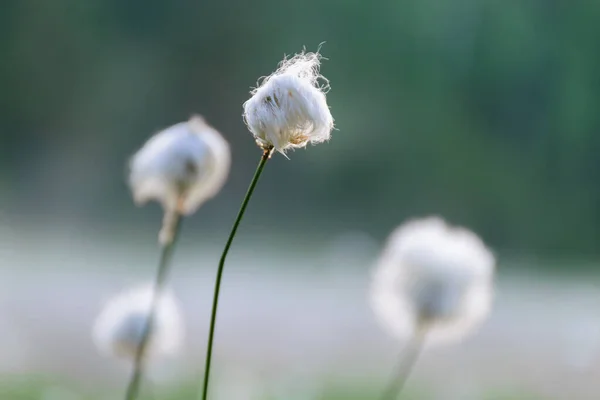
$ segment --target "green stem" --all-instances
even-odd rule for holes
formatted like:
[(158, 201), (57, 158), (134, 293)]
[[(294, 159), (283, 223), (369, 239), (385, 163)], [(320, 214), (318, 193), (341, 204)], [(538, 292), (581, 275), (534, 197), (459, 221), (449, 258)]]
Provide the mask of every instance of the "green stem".
[(133, 371), (126, 390), (125, 400), (134, 400), (138, 397), (143, 371), (145, 354), (153, 328), (156, 311), (161, 295), (165, 285), (170, 267), (170, 263), (176, 242), (178, 238), (181, 224), (181, 215), (176, 213), (170, 218), (164, 218), (172, 225), (166, 228), (171, 230), (172, 234), (172, 238), (161, 245), (161, 254), (158, 268), (153, 288), (152, 299), (149, 313), (143, 333), (135, 354)]
[(263, 170), (266, 163), (270, 157), (272, 152), (272, 148), (265, 149), (241, 205), (220, 259), (216, 277), (213, 300), (211, 317), (208, 340), (203, 384), (202, 399), (206, 400), (207, 398), (211, 364), (212, 352), (216, 319), (218, 306), (220, 288), (224, 266), (227, 255), (237, 231), (239, 225), (245, 212), (247, 206)]
[(392, 379), (381, 397), (381, 400), (396, 400), (402, 391), (422, 350), (425, 339), (425, 331), (418, 329), (409, 342), (405, 351), (399, 363), (396, 371), (393, 375)]

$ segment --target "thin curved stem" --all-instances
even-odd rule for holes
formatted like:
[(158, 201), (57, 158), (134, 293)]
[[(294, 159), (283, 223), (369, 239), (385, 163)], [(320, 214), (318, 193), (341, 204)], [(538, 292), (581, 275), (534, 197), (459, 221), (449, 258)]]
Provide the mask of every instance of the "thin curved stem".
[(148, 345), (154, 323), (156, 311), (161, 295), (165, 285), (170, 267), (170, 263), (176, 242), (178, 238), (181, 224), (181, 215), (178, 213), (173, 213), (168, 219), (165, 215), (165, 221), (169, 221), (170, 227), (163, 226), (163, 231), (166, 229), (171, 230), (172, 236), (161, 244), (161, 252), (159, 264), (154, 284), (151, 304), (149, 313), (141, 339), (136, 350), (134, 361), (133, 371), (126, 390), (125, 400), (132, 400), (136, 399), (138, 395), (143, 374), (145, 353)]
[(392, 377), (392, 379), (383, 393), (380, 400), (396, 400), (402, 391), (422, 350), (425, 339), (425, 330), (418, 330), (413, 336), (409, 342), (403, 354), (395, 372)]
[(203, 400), (207, 399), (213, 344), (220, 289), (224, 266), (227, 255), (237, 231), (239, 225), (242, 219), (250, 199), (257, 184), (265, 165), (272, 153), (272, 147), (264, 150), (263, 154), (248, 188), (226, 243), (220, 259), (216, 277), (213, 300), (208, 340), (204, 376), (202, 396)]

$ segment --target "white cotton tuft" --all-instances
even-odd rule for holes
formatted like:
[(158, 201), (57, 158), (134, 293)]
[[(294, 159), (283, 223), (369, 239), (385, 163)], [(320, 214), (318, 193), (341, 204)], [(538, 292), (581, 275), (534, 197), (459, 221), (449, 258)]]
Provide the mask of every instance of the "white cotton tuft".
[(186, 122), (176, 124), (154, 135), (144, 145), (131, 159), (129, 182), (136, 204), (143, 204), (151, 199), (161, 203), (164, 209), (188, 215), (196, 211), (203, 203), (217, 194), (225, 183), (230, 167), (230, 152), (229, 145), (219, 132), (206, 123), (201, 116), (196, 115)]
[(477, 235), (463, 228), (451, 227), (439, 218), (432, 217), (406, 223), (393, 232), (375, 270), (372, 284), (371, 301), (374, 312), (387, 330), (393, 335), (401, 339), (408, 339), (420, 329), (426, 330), (427, 341), (431, 343), (459, 340), (479, 325), (489, 313), (493, 296), (494, 257)]
[[(93, 339), (100, 352), (120, 358), (134, 359), (139, 344), (143, 335), (149, 314), (153, 295), (153, 288), (151, 284), (126, 291), (109, 300), (97, 318), (93, 328)], [(184, 338), (184, 322), (177, 303), (173, 295), (169, 292), (163, 292), (159, 299), (145, 354), (149, 357), (172, 355), (180, 349)]]
[(252, 97), (244, 103), (244, 120), (261, 148), (273, 148), (283, 154), (287, 149), (305, 147), (308, 143), (315, 144), (329, 140), (334, 121), (328, 106), (325, 94), (329, 87), (328, 81), (319, 73), (321, 56), (319, 53), (308, 53), (302, 52), (289, 59), (284, 59), (273, 74), (263, 79), (259, 86), (251, 92)]

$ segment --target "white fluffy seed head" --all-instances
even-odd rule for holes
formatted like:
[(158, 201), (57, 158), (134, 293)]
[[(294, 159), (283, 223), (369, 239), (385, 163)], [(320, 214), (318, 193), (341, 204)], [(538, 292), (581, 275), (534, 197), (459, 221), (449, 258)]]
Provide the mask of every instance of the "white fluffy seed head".
[[(93, 329), (93, 340), (100, 351), (105, 354), (133, 360), (147, 323), (153, 295), (153, 289), (151, 285), (148, 285), (127, 290), (108, 301), (96, 320)], [(184, 325), (177, 301), (170, 292), (163, 292), (159, 299), (145, 354), (148, 357), (154, 357), (173, 354), (180, 349), (184, 336)]]
[(442, 219), (433, 217), (406, 223), (392, 233), (376, 268), (372, 282), (371, 303), (378, 318), (389, 332), (400, 339), (408, 339), (420, 329), (426, 329), (428, 343), (453, 341), (459, 339), (477, 327), (485, 318), (490, 310), (493, 294), (494, 257), (478, 236), (466, 229), (448, 226)]
[(289, 59), (284, 59), (273, 74), (263, 79), (259, 86), (251, 92), (251, 98), (244, 103), (244, 119), (249, 129), (254, 136), (259, 146), (263, 148), (273, 148), (282, 153), (288, 149), (305, 147), (308, 143), (317, 144), (328, 140), (334, 125), (334, 121), (326, 101), (326, 92), (329, 87), (328, 81), (319, 73), (321, 56), (319, 53), (308, 53), (302, 52)]
[(136, 203), (141, 205), (152, 199), (160, 202), (166, 211), (176, 211), (182, 214), (191, 214), (206, 201), (216, 195), (225, 183), (230, 167), (230, 152), (229, 145), (219, 132), (206, 123), (202, 116), (194, 115), (189, 121), (176, 124), (154, 135), (144, 145), (131, 159), (129, 183)]

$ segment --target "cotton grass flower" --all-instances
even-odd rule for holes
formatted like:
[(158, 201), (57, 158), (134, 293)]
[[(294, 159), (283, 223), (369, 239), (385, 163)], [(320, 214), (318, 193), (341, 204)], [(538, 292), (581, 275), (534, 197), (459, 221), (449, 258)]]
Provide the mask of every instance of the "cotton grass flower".
[[(164, 209), (163, 223), (159, 233), (159, 242), (161, 246), (160, 259), (149, 301), (140, 302), (145, 304), (141, 313), (130, 313), (122, 326), (122, 338), (129, 336), (137, 339), (129, 341), (134, 347), (126, 346), (126, 352), (135, 348), (133, 372), (127, 387), (126, 400), (134, 400), (138, 396), (143, 369), (143, 360), (149, 340), (149, 331), (144, 328), (146, 320), (151, 321), (158, 317), (157, 330), (161, 327), (161, 319), (168, 318), (168, 315), (157, 315), (156, 307), (165, 307), (162, 291), (167, 281), (172, 257), (180, 229), (182, 216), (194, 213), (203, 203), (217, 194), (225, 183), (230, 167), (230, 152), (228, 144), (219, 132), (206, 123), (203, 117), (195, 115), (186, 122), (179, 123), (158, 133), (148, 140), (130, 160), (130, 171), (129, 182), (136, 204), (143, 204), (150, 200), (157, 200)], [(161, 350), (160, 344), (164, 343), (157, 332), (159, 345), (149, 344)], [(115, 330), (114, 334), (119, 337)]]
[(325, 93), (329, 87), (328, 82), (320, 73), (320, 54), (302, 52), (289, 59), (284, 59), (273, 74), (263, 79), (259, 86), (251, 92), (251, 98), (244, 103), (244, 120), (263, 153), (239, 210), (220, 258), (216, 279), (208, 338), (202, 399), (207, 400), (212, 352), (220, 287), (226, 258), (246, 209), (266, 164), (275, 150), (285, 155), (285, 150), (304, 147), (310, 143), (316, 144), (328, 140), (333, 126), (333, 118), (328, 107)]
[(374, 311), (387, 329), (401, 340), (411, 336), (419, 329), (427, 329), (428, 341), (436, 342), (460, 339), (483, 321), (487, 315), (491, 305), (493, 290), (494, 257), (477, 236), (466, 229), (451, 227), (439, 218), (429, 218), (410, 222), (398, 228), (391, 236), (374, 275), (372, 291), (372, 303)]
[(230, 152), (228, 144), (219, 132), (206, 123), (203, 117), (195, 114), (189, 121), (176, 124), (158, 133), (148, 140), (145, 144), (131, 159), (129, 181), (136, 203), (143, 204), (151, 199), (160, 202), (165, 210), (174, 210), (185, 215), (191, 214), (206, 201), (216, 195), (225, 183), (230, 167)]
[[(97, 318), (93, 328), (93, 338), (96, 345), (102, 353), (130, 360), (134, 359), (148, 322), (153, 296), (153, 287), (149, 285), (128, 290), (109, 300)], [(152, 326), (151, 325), (145, 356), (153, 357), (173, 355), (181, 348), (184, 337), (184, 323), (177, 302), (171, 293), (165, 292), (159, 296)]]
[(244, 104), (244, 120), (260, 147), (265, 148), (272, 147), (283, 154), (288, 149), (305, 147), (308, 143), (317, 144), (328, 140), (334, 125), (334, 121), (326, 100), (326, 93), (329, 87), (329, 83), (320, 73), (321, 54), (317, 53), (308, 53), (302, 52), (289, 59), (284, 59), (274, 73), (263, 79), (259, 86), (251, 92), (252, 97)]
[(489, 315), (493, 294), (494, 257), (477, 235), (463, 228), (449, 226), (441, 218), (431, 217), (425, 219), (408, 222), (392, 233), (375, 270), (372, 284), (371, 301), (374, 312), (384, 327), (393, 335), (409, 343), (405, 361), (401, 366), (400, 378), (386, 392), (385, 398), (394, 398), (400, 390), (412, 367), (425, 340), (430, 344), (449, 342), (458, 340), (474, 330)]

